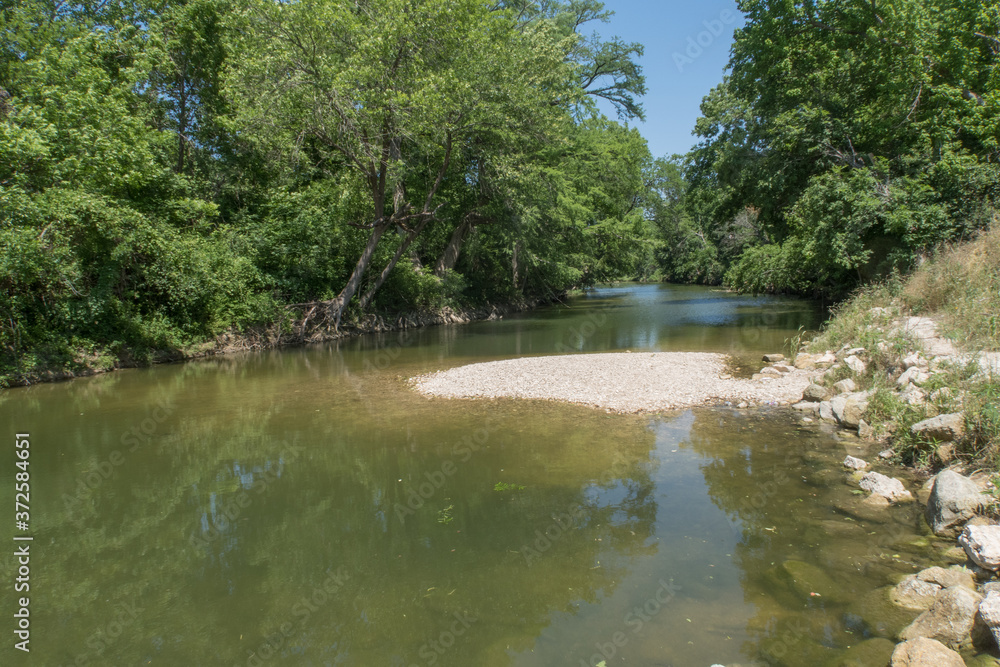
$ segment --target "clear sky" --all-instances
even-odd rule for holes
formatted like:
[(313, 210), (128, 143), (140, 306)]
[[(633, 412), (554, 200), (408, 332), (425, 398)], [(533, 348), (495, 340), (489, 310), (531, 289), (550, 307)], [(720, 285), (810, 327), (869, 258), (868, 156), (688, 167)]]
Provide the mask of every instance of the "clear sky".
[[(702, 98), (721, 81), (728, 58), (734, 30), (743, 25), (743, 18), (733, 0), (603, 0), (607, 9), (616, 12), (608, 24), (591, 23), (590, 27), (606, 39), (616, 35), (628, 42), (641, 42), (645, 47), (645, 54), (640, 61), (646, 78), (647, 94), (642, 100), (646, 114), (647, 122), (635, 124), (648, 141), (653, 157), (660, 157), (687, 152), (697, 140), (692, 134)], [(602, 104), (602, 109), (610, 118), (617, 118), (612, 110)]]

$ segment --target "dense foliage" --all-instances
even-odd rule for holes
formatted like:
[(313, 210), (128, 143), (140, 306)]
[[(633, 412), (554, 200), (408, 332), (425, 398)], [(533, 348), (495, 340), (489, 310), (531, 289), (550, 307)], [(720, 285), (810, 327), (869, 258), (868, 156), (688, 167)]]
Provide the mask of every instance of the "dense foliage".
[(11, 379), (40, 369), (144, 359), (190, 349), (228, 331), (247, 332), (315, 312), (314, 322), (333, 326), (368, 311), (467, 305), (551, 294), (603, 280), (652, 274), (654, 246), (644, 204), (649, 151), (637, 132), (597, 112), (598, 98), (613, 106), (621, 121), (642, 117), (643, 76), (635, 61), (643, 47), (583, 33), (610, 15), (597, 0), (382, 0), (225, 3), (220, 0), (138, 0), (121, 3), (64, 3), (51, 0), (23, 0), (0, 8), (0, 375)]
[(1000, 5), (973, 0), (812, 0), (741, 0), (747, 24), (737, 32), (728, 77), (705, 98), (695, 132), (702, 139), (693, 152), (669, 168), (682, 175), (683, 199), (667, 208), (672, 219), (664, 223), (668, 277), (687, 280), (720, 281), (746, 291), (790, 291), (838, 296), (865, 280), (910, 266), (914, 259), (943, 242), (967, 238), (991, 223), (1000, 189)]

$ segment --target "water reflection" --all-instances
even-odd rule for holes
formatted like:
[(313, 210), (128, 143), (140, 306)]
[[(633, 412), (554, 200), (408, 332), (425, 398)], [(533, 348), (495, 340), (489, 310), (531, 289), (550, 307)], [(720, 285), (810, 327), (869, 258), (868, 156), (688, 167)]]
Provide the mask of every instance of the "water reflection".
[[(907, 509), (870, 517), (851, 495), (836, 464), (844, 455), (831, 433), (801, 429), (782, 413), (751, 415), (725, 410), (688, 411), (649, 419), (545, 402), (427, 400), (407, 389), (406, 377), (460, 363), (521, 354), (646, 348), (772, 351), (815, 314), (802, 302), (747, 299), (696, 288), (636, 286), (596, 292), (559, 307), (493, 322), (388, 334), (324, 346), (249, 354), (4, 392), (0, 397), (3, 423), (31, 425), (33, 448), (34, 531), (38, 553), (31, 602), (43, 664), (547, 665), (627, 662), (632, 665), (797, 664), (790, 655), (825, 661), (859, 637), (888, 637), (892, 628), (875, 624), (866, 593), (921, 562), (919, 517)], [(812, 567), (823, 571), (808, 587), (799, 580)]]

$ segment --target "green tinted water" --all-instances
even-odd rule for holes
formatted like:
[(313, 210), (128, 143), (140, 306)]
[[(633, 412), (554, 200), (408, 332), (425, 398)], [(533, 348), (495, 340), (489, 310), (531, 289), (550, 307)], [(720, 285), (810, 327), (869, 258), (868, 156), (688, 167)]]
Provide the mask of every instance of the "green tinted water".
[[(356, 339), (337, 344), (228, 357), (4, 391), (0, 403), (10, 451), (0, 475), (4, 496), (13, 505), (13, 433), (31, 432), (31, 563), (32, 665), (581, 665), (840, 664), (859, 648), (883, 655), (894, 631), (911, 616), (887, 613), (875, 590), (924, 563), (927, 546), (916, 507), (869, 511), (846, 483), (838, 463), (857, 447), (822, 428), (802, 425), (792, 411), (691, 410), (651, 417), (619, 416), (567, 404), (430, 400), (409, 391), (405, 378), (457, 364), (521, 355), (633, 349), (721, 351), (753, 358), (778, 350), (800, 325), (816, 327), (818, 315), (807, 302), (739, 297), (709, 290), (652, 285), (603, 289), (555, 307), (497, 321)], [(5, 560), (3, 664), (12, 664), (15, 560)]]

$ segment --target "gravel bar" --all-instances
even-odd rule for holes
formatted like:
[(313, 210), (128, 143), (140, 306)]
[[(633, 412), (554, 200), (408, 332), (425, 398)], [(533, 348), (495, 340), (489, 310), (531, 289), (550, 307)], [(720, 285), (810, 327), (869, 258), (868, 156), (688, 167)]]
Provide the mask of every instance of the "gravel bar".
[(510, 398), (558, 400), (586, 405), (623, 413), (654, 412), (701, 405), (735, 404), (787, 404), (799, 401), (809, 381), (810, 372), (798, 370), (777, 377), (757, 380), (733, 378), (726, 374), (725, 357), (721, 354), (677, 352), (642, 353), (626, 352), (529, 357), (473, 364), (419, 376), (411, 380), (412, 386), (423, 395), (450, 398)]

